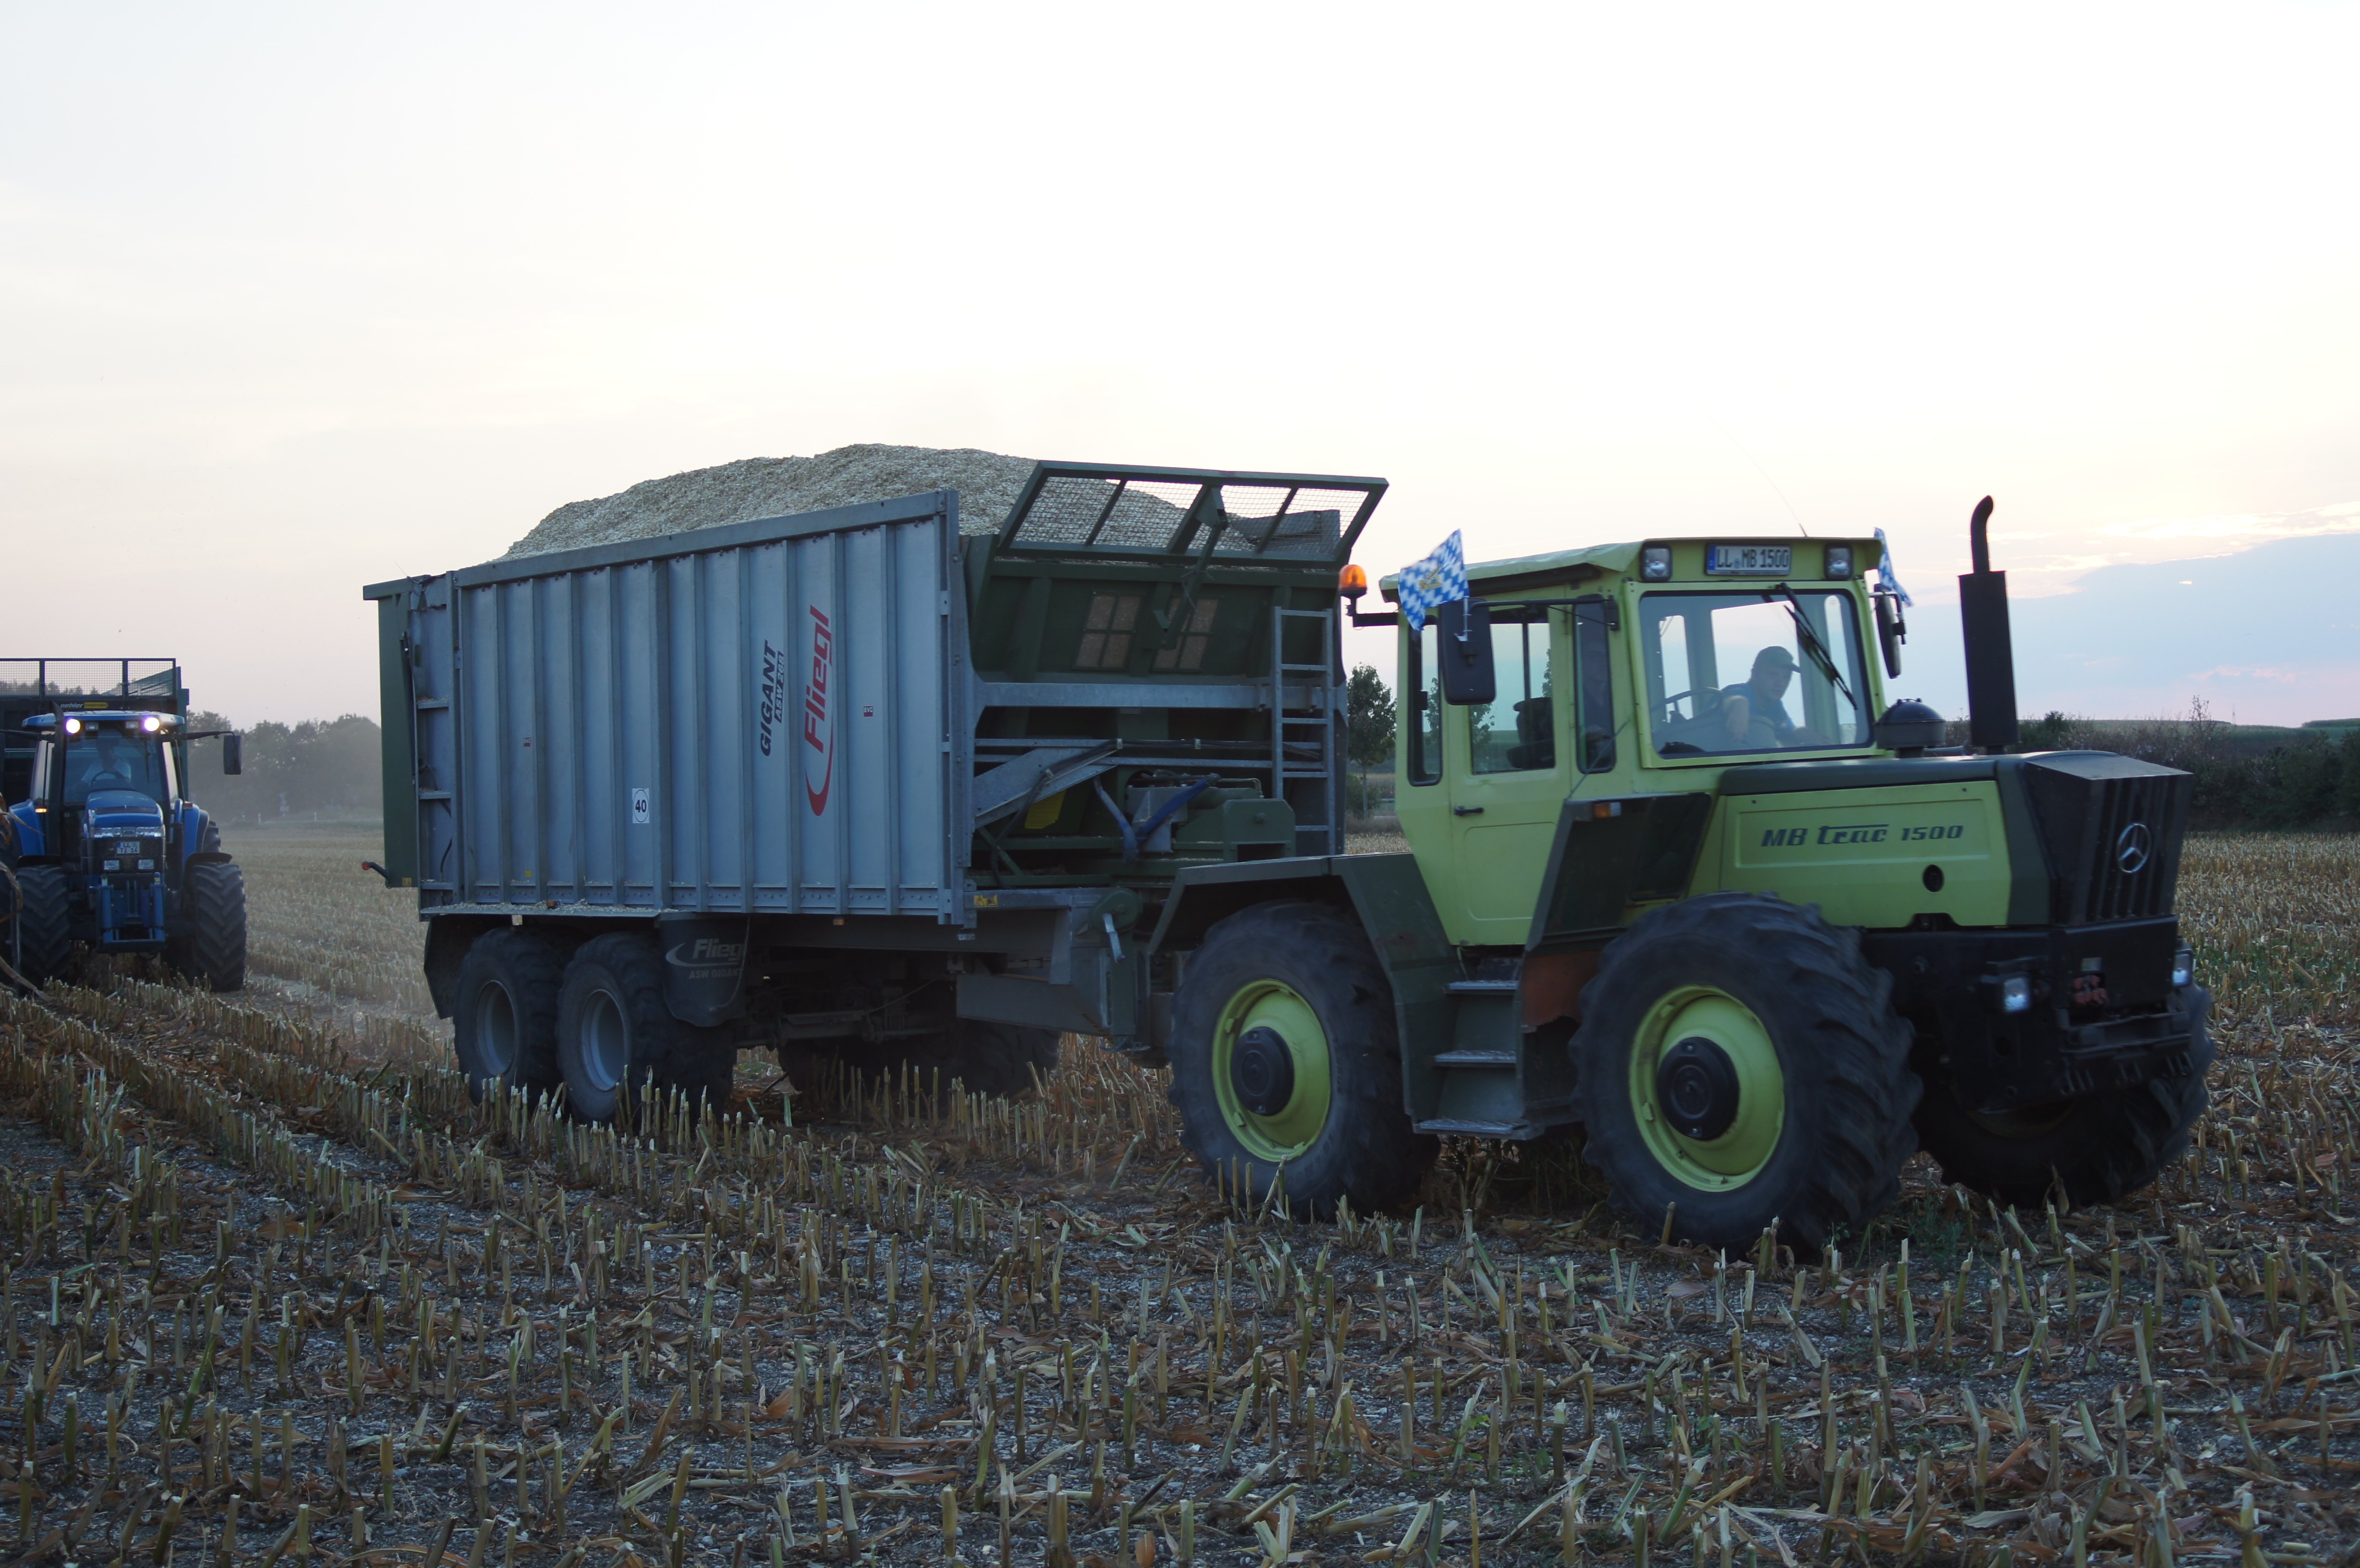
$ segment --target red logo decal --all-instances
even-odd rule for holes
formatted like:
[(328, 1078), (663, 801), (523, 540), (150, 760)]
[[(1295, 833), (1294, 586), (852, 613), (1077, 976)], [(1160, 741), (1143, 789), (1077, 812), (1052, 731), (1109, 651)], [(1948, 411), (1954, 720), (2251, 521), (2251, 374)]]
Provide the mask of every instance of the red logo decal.
[(821, 755), (817, 765), (821, 775), (816, 788), (806, 782), (807, 798), (814, 814), (825, 813), (832, 784), (833, 729), (829, 720), (827, 700), (833, 641), (831, 626), (826, 615), (814, 605), (808, 609), (813, 621), (811, 667), (804, 691), (803, 731), (806, 745)]

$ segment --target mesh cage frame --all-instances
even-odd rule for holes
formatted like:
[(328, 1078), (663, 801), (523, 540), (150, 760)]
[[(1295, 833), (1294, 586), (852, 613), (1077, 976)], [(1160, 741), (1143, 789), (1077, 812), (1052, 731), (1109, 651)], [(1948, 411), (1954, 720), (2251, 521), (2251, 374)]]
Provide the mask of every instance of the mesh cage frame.
[(1038, 463), (994, 539), (996, 553), (1175, 561), (1199, 555), (1232, 563), (1252, 562), (1341, 568), (1388, 484), (1383, 478), (1085, 463)]

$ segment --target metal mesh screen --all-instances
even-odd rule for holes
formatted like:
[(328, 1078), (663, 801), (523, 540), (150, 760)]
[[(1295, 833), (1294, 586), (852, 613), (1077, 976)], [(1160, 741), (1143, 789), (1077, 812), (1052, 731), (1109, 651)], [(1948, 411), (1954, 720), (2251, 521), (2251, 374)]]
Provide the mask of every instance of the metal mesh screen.
[[(1204, 486), (1196, 481), (1051, 474), (1008, 526), (1007, 541), (1012, 548), (1169, 551), (1181, 545), (1201, 549), (1204, 536), (1185, 532)], [(1218, 486), (1218, 515), (1201, 519), (1217, 529), (1212, 544), (1216, 554), (1324, 561), (1334, 557), (1347, 523), (1370, 503), (1369, 492), (1355, 489), (1297, 486), (1277, 482), (1233, 482)]]
[(174, 697), (178, 691), (178, 668), (171, 661), (153, 659), (0, 659), (0, 694), (66, 698), (99, 696)]

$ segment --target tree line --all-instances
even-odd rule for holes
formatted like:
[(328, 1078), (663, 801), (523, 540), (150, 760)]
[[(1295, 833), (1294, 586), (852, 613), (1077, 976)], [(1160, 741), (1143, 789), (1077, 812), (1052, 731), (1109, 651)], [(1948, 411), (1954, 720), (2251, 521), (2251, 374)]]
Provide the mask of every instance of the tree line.
[[(222, 774), (219, 742), (197, 741), (191, 746), (189, 795), (225, 823), (251, 823), (326, 817), (377, 817), (381, 812), (381, 735), (377, 723), (360, 714), (346, 714), (336, 719), (285, 724), (268, 720), (243, 727), (242, 773), (235, 777)], [(230, 723), (217, 713), (201, 712), (191, 715), (191, 730), (226, 729)]]

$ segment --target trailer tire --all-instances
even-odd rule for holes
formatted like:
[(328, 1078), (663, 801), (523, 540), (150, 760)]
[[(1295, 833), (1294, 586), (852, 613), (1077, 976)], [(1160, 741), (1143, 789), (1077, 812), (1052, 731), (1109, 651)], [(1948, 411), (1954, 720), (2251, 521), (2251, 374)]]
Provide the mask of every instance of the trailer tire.
[(38, 987), (70, 975), (72, 960), (71, 886), (63, 867), (51, 865), (19, 866), (16, 873), (21, 899), (16, 918), (16, 968), (27, 983)]
[(2202, 986), (2189, 986), (2182, 996), (2193, 1029), (2187, 1073), (2081, 1096), (2058, 1105), (2004, 1116), (1982, 1116), (1966, 1109), (1947, 1078), (1931, 1086), (1916, 1117), (1922, 1145), (1941, 1167), (1943, 1179), (2013, 1206), (2038, 1205), (2058, 1186), (2075, 1207), (2115, 1202), (2147, 1186), (2187, 1149), (2191, 1129), (2210, 1104), (2205, 1077), (2215, 1053), (2205, 1026), (2211, 998)]
[(1170, 1099), (1181, 1115), (1184, 1142), (1208, 1176), (1232, 1172), (1244, 1179), (1242, 1195), (1265, 1201), (1284, 1169), (1283, 1197), (1296, 1214), (1328, 1214), (1345, 1198), (1364, 1214), (1392, 1209), (1415, 1194), (1436, 1157), (1439, 1140), (1415, 1132), (1403, 1105), (1403, 1078), (1390, 983), (1358, 921), (1327, 904), (1273, 901), (1220, 920), (1188, 960), (1173, 1007)]
[(461, 962), (453, 1012), (456, 1054), (473, 1096), (478, 1100), (497, 1081), (534, 1097), (553, 1091), (558, 1084), (555, 1047), (559, 996), (564, 964), (557, 950), (540, 935), (512, 927), (500, 927), (483, 932), (469, 945)]
[(247, 953), (246, 906), (241, 869), (232, 862), (199, 862), (188, 866), (182, 881), (179, 929), (173, 931), (165, 955), (171, 966), (218, 993), (240, 991), (245, 984)]
[(1797, 1252), (1815, 1254), (1841, 1232), (1854, 1234), (1897, 1196), (1899, 1171), (1918, 1147), (1911, 1117), (1923, 1091), (1909, 1063), (1912, 1029), (1891, 1006), (1891, 977), (1863, 960), (1856, 931), (1833, 927), (1817, 910), (1752, 894), (1719, 893), (1688, 898), (1647, 914), (1604, 951), (1599, 973), (1582, 993), (1582, 1023), (1569, 1044), (1584, 1124), (1584, 1157), (1605, 1175), (1612, 1203), (1652, 1234), (1668, 1219), (1674, 1236), (1736, 1252), (1773, 1224)]
[(653, 941), (640, 934), (618, 932), (595, 938), (578, 949), (565, 967), (558, 1002), (555, 1057), (574, 1114), (586, 1121), (613, 1120), (628, 1099), (638, 1115), (650, 1092), (679, 1091), (694, 1107), (706, 1105), (717, 1112), (727, 1110), (734, 1083), (736, 1046), (727, 1030), (687, 1026), (672, 1017), (664, 1001), (662, 960)]

